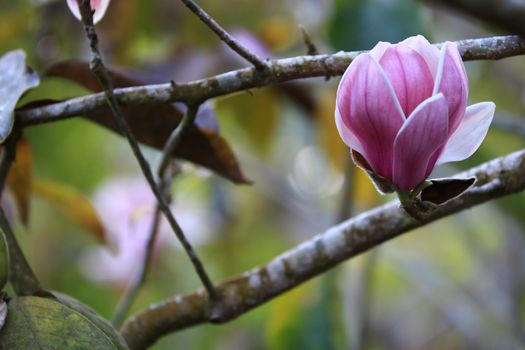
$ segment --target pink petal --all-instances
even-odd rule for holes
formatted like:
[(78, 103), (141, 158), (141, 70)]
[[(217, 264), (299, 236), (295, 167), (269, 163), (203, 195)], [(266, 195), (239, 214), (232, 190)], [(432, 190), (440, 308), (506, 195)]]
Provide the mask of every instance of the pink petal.
[[(95, 10), (95, 12), (93, 16), (93, 20), (95, 24), (99, 22), (103, 17), (105, 13), (110, 2), (110, 0), (91, 0), (90, 4), (91, 8)], [(78, 5), (78, 0), (67, 0), (67, 3), (70, 9), (73, 14), (77, 19), (81, 20), (81, 16)]]
[(358, 139), (346, 125), (343, 120), (339, 112), (339, 109), (336, 103), (335, 120), (337, 129), (342, 139), (347, 146), (352, 149), (362, 154), (364, 151)]
[(446, 142), (448, 131), (448, 121), (447, 117), (448, 113), (446, 100), (442, 94), (438, 94), (429, 98), (416, 108), (400, 130), (395, 140), (394, 145), (393, 183), (398, 186), (401, 190), (409, 190), (414, 188), (426, 179), (433, 167), (430, 163), (433, 154)]
[(373, 49), (369, 51), (369, 55), (375, 60), (379, 62), (387, 48), (393, 45), (388, 42), (383, 42), (381, 41), (377, 43)]
[(379, 175), (387, 179), (391, 179), (392, 171), (392, 146), (396, 135), (405, 120), (403, 113), (394, 94), (393, 89), (380, 65), (368, 54), (360, 54), (352, 63), (343, 77), (339, 86), (337, 96), (337, 107), (339, 114), (336, 118), (340, 124), (345, 126), (349, 134), (353, 135), (353, 139), (346, 136), (343, 128), (339, 125), (339, 131), (347, 144), (354, 144), (357, 139), (361, 149), (357, 149), (366, 159), (374, 171)]
[(468, 89), (468, 83), (465, 69), (458, 50), (456, 44), (451, 42), (445, 42), (441, 49), (439, 65), (434, 87), (434, 94), (440, 92), (444, 95), (448, 105), (449, 117), (449, 135), (452, 135), (459, 125), (464, 115), (467, 103)]
[(438, 160), (437, 165), (449, 162), (464, 160), (472, 155), (478, 148), (486, 135), (495, 111), (495, 104), (492, 102), (482, 102), (469, 106), (466, 110), (465, 116), (457, 129), (449, 139), (442, 154)]
[(432, 91), (434, 83), (430, 69), (421, 55), (409, 47), (399, 44), (400, 45), (391, 46), (386, 49), (380, 61), (379, 61), (393, 87), (402, 108), (405, 116), (409, 116), (419, 104), (432, 95)]
[(433, 78), (437, 77), (436, 76), (440, 55), (440, 51), (435, 46), (430, 44), (426, 38), (420, 35), (417, 35), (406, 39), (400, 43), (406, 45), (419, 53), (423, 57), (427, 64), (432, 74)]

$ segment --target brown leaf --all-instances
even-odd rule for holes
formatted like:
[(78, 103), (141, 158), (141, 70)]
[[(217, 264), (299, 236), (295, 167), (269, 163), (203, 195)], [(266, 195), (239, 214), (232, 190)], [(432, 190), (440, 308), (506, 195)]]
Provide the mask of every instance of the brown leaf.
[(65, 185), (49, 181), (36, 180), (33, 185), (34, 193), (57, 208), (61, 209), (64, 214), (75, 221), (103, 242), (106, 243), (105, 231), (100, 219), (95, 209), (87, 198), (75, 189)]
[(439, 205), (444, 203), (451, 199), (455, 198), (472, 186), (475, 181), (475, 177), (464, 179), (456, 179), (450, 178), (438, 179), (434, 179), (430, 180), (432, 184), (422, 190), (421, 195), (421, 200), (424, 201)]
[(17, 145), (16, 158), (11, 167), (7, 179), (7, 184), (15, 199), (18, 210), (21, 220), (24, 225), (28, 224), (30, 204), (30, 199), (32, 190), (33, 170), (33, 160), (31, 148), (29, 143), (26, 138), (21, 138)]
[[(238, 184), (245, 184), (250, 182), (243, 175), (236, 158), (227, 142), (215, 132), (204, 131), (193, 125), (184, 136), (174, 156), (190, 161), (214, 171), (218, 174)], [(179, 123), (183, 114), (176, 104), (166, 104), (122, 106), (122, 110), (135, 136), (140, 142), (158, 149), (162, 149), (166, 140)], [(101, 88), (96, 78), (91, 72), (87, 63), (79, 61), (66, 61), (50, 67), (46, 73), (47, 76), (58, 77), (71, 80), (94, 92), (100, 92)], [(104, 109), (99, 111), (84, 115), (91, 120), (120, 134), (109, 109)], [(115, 88), (144, 85), (142, 82), (128, 77), (123, 73), (116, 70), (111, 70), (111, 75)], [(217, 138), (223, 141), (217, 143)], [(196, 122), (198, 125), (199, 114)]]
[(376, 190), (382, 194), (385, 194), (395, 192), (396, 190), (395, 186), (387, 180), (376, 174), (372, 171), (371, 167), (363, 156), (358, 152), (352, 149), (351, 152), (352, 158), (355, 164), (360, 168), (364, 170), (371, 180), (376, 188)]

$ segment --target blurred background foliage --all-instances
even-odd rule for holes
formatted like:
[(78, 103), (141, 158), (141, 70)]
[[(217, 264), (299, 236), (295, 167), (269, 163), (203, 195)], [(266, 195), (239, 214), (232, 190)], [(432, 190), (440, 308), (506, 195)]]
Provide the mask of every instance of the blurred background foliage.
[[(515, 349), (525, 347), (524, 315), (525, 303), (525, 237), (524, 194), (519, 194), (449, 217), (386, 244), (321, 276), (228, 324), (219, 326), (203, 325), (162, 338), (153, 349), (464, 349)], [(332, 117), (338, 78), (305, 80), (255, 90), (211, 101), (223, 137), (229, 142), (252, 185), (236, 185), (185, 162), (173, 186), (175, 214), (216, 281), (263, 263), (352, 213), (358, 213), (391, 199), (379, 196), (362, 172), (348, 165), (348, 152), (338, 137)], [(151, 216), (152, 200), (124, 138), (85, 120), (75, 119), (29, 128), (25, 134), (32, 151), (35, 195), (31, 197), (29, 225), (22, 225), (20, 215), (14, 215), (17, 234), (30, 261), (46, 288), (71, 294), (109, 319), (141, 256), (141, 246)], [(440, 8), (431, 8), (413, 0), (232, 0), (226, 1), (203, 0), (198, 3), (260, 55), (274, 58), (306, 54), (299, 24), (304, 27), (321, 53), (371, 48), (378, 40), (397, 42), (410, 35), (424, 34), (433, 42), (493, 35), (496, 29)], [(105, 60), (150, 82), (183, 81), (197, 79), (248, 65), (237, 57), (176, 0), (113, 0), (99, 28)], [(30, 65), (42, 74), (49, 65), (70, 58), (88, 59), (88, 50), (80, 23), (68, 12), (65, 1), (41, 0), (0, 1), (0, 54), (19, 47), (26, 51)], [(523, 120), (525, 109), (525, 66), (522, 56), (495, 62), (467, 62), (471, 102), (493, 100), (498, 105), (495, 119)], [(162, 234), (151, 274), (132, 310), (137, 311), (169, 296), (199, 287), (197, 277), (172, 235)], [(496, 124), (477, 153), (466, 161), (438, 169), (436, 176), (446, 176), (525, 146), (524, 135), (498, 129)], [(63, 99), (88, 93), (70, 81), (47, 78), (25, 101), (43, 98)], [(86, 213), (68, 213), (67, 206), (81, 207), (91, 201), (106, 231), (105, 246), (81, 220), (96, 220)], [(148, 148), (146, 153), (153, 165), (160, 160), (159, 152)]]

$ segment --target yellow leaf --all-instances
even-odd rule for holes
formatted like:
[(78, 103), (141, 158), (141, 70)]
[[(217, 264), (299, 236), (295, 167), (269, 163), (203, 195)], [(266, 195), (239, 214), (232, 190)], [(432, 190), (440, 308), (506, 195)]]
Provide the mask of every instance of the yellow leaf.
[(95, 209), (87, 198), (75, 189), (71, 187), (49, 181), (36, 180), (34, 183), (34, 193), (54, 206), (59, 209), (67, 216), (75, 221), (103, 242), (106, 243), (105, 231), (98, 215)]
[(7, 179), (7, 184), (15, 199), (18, 210), (21, 220), (24, 225), (27, 225), (29, 217), (29, 213), (30, 199), (32, 190), (33, 174), (33, 160), (31, 148), (29, 142), (23, 138), (17, 143), (16, 158), (11, 167)]

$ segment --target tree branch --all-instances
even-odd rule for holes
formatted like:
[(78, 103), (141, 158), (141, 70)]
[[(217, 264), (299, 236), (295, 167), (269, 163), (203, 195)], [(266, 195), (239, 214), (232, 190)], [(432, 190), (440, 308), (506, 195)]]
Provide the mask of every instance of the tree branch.
[(357, 216), (331, 228), (294, 248), (278, 256), (266, 265), (247, 272), (238, 277), (218, 284), (216, 289), (221, 298), (213, 307), (208, 304), (205, 293), (201, 290), (184, 295), (179, 295), (152, 306), (128, 320), (121, 331), (131, 349), (143, 349), (152, 344), (162, 335), (198, 324), (209, 322), (219, 323), (226, 322), (239, 316), (336, 265), (384, 242), (411, 230), (452, 214), (496, 198), (521, 191), (525, 189), (525, 151), (522, 150), (483, 164), (456, 176), (461, 177), (475, 176), (477, 180), (474, 186), (460, 196), (439, 207), (423, 220), (418, 221), (407, 215), (399, 206), (399, 202), (395, 201)]
[[(245, 90), (298, 79), (316, 77), (329, 77), (341, 75), (356, 56), (361, 52), (340, 52), (330, 55), (300, 56), (276, 60), (267, 61), (267, 69), (261, 71), (254, 68), (246, 68), (228, 72), (205, 79), (198, 80), (174, 86), (170, 83), (117, 89), (113, 90), (115, 97), (121, 105), (165, 103), (178, 101), (188, 103), (201, 102), (214, 97), (226, 95)], [(19, 110), (16, 116), (17, 123), (21, 126), (27, 126), (69, 118), (102, 109), (106, 106), (105, 98), (103, 93), (97, 93), (41, 107)], [(517, 36), (501, 36), (457, 41), (463, 60), (493, 60), (525, 54), (525, 40)]]
[(113, 90), (112, 83), (107, 70), (103, 63), (101, 55), (98, 48), (98, 39), (93, 22), (93, 14), (91, 9), (90, 0), (81, 0), (79, 4), (82, 21), (86, 35), (89, 41), (92, 54), (92, 59), (90, 64), (90, 68), (96, 76), (104, 91), (103, 95), (110, 108), (115, 121), (121, 131), (126, 137), (135, 157), (138, 162), (142, 172), (156, 198), (158, 205), (165, 216), (171, 228), (180, 242), (189, 258), (197, 274), (212, 300), (215, 295), (214, 287), (194, 249), (186, 238), (183, 231), (177, 222), (168, 205), (159, 187), (155, 181), (151, 168), (141, 151), (137, 141), (125, 119), (119, 104)]
[(245, 47), (242, 45), (224, 29), (207, 13), (192, 0), (181, 0), (186, 6), (189, 9), (204, 23), (224, 42), (234, 51), (249, 62), (253, 64), (256, 69), (261, 70), (265, 69), (267, 65), (263, 60), (252, 53)]
[[(140, 289), (144, 283), (153, 257), (153, 253), (157, 236), (160, 228), (161, 212), (160, 206), (157, 204), (145, 249), (145, 254), (141, 262), (140, 269), (133, 279), (131, 284), (119, 302), (114, 316), (112, 322), (115, 327), (120, 327), (126, 314), (136, 298)], [(165, 196), (167, 203), (171, 202), (169, 194), (173, 176), (168, 176), (166, 173), (173, 158), (172, 157), (182, 138), (194, 121), (198, 112), (199, 106), (189, 106), (183, 118), (177, 127), (171, 134), (165, 144), (158, 170), (159, 183), (160, 192)]]

